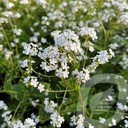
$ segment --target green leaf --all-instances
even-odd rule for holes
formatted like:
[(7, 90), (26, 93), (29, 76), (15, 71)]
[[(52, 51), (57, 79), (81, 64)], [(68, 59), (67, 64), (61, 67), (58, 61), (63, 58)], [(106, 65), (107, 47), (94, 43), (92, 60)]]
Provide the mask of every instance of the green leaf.
[(8, 81), (4, 83), (4, 90), (11, 90), (12, 89), (12, 85), (11, 80), (8, 80)]
[(62, 113), (66, 115), (68, 112), (72, 112), (71, 113), (76, 111), (76, 105), (78, 104), (74, 103), (70, 105), (65, 108)]
[(90, 88), (86, 87), (81, 87), (79, 96), (77, 106), (77, 111), (81, 111), (83, 108), (83, 104), (86, 108), (88, 99)]
[(98, 93), (93, 96), (90, 101), (90, 108), (93, 112), (94, 108), (95, 110), (96, 108), (100, 103), (100, 101), (102, 96), (102, 92), (100, 93)]
[(11, 94), (11, 96), (20, 101), (23, 101), (25, 97), (25, 91), (22, 84), (16, 84), (12, 86), (12, 91), (18, 92), (15, 94)]

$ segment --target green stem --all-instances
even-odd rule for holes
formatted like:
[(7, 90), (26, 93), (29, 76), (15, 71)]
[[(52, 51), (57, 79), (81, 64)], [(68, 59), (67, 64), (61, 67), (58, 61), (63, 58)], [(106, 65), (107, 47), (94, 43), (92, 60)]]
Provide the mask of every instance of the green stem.
[(89, 115), (89, 113), (87, 109), (86, 110), (85, 105), (83, 101), (82, 95), (80, 90), (80, 86), (78, 90), (81, 103), (82, 104), (83, 114), (84, 116), (84, 113), (88, 113), (86, 114)]
[(0, 93), (13, 93), (17, 94), (17, 92), (8, 90), (0, 90)]
[(1, 27), (3, 31), (3, 33), (4, 35), (8, 46), (10, 50), (11, 52), (12, 50), (12, 49), (9, 42), (8, 38), (4, 29), (3, 25), (1, 23)]
[(17, 106), (13, 116), (12, 119), (14, 118), (19, 108), (22, 103), (22, 102), (23, 101), (19, 102), (18, 106)]
[(98, 19), (99, 22), (103, 30), (104, 34), (104, 49), (106, 49), (106, 47), (107, 35), (105, 28), (102, 22)]

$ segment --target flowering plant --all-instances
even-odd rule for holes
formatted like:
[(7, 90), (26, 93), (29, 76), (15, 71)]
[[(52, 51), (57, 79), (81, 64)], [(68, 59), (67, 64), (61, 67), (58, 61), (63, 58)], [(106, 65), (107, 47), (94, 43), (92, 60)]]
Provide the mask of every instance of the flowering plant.
[[(80, 0), (76, 1), (72, 0), (53, 0), (1, 0), (0, 3), (0, 79), (0, 128), (33, 128), (37, 127), (42, 128), (50, 128), (55, 127), (59, 128), (64, 127), (89, 128), (112, 127), (112, 126), (121, 127), (128, 127), (128, 87), (127, 83), (128, 63), (128, 39), (127, 35), (128, 15), (128, 7), (127, 0), (89, 0)], [(108, 76), (104, 74), (109, 73)]]

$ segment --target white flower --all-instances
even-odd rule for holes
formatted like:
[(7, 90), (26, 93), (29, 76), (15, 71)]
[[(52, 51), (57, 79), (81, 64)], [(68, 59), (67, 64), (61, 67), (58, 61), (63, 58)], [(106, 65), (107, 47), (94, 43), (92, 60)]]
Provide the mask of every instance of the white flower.
[(17, 34), (15, 35), (20, 36), (22, 32), (22, 30), (20, 29), (14, 28), (13, 30), (14, 34)]
[(18, 38), (14, 38), (14, 42), (17, 43), (19, 43), (19, 39)]
[(8, 110), (6, 109), (8, 108), (4, 102), (5, 101), (0, 100), (0, 109)]
[(62, 21), (58, 21), (60, 22), (55, 22), (54, 28), (57, 28), (62, 27)]
[(128, 126), (128, 120), (124, 120), (125, 126), (127, 128)]
[[(39, 32), (34, 32), (34, 37), (37, 37), (41, 34)], [(37, 23), (38, 26), (38, 22), (37, 21), (34, 25), (35, 27)]]
[(61, 31), (56, 30), (57, 31), (53, 31), (51, 34), (51, 36), (55, 37), (59, 35)]
[(31, 37), (30, 38), (30, 42), (36, 42), (34, 43), (38, 42), (38, 38), (35, 36)]
[(101, 117), (99, 119), (99, 123), (103, 124), (104, 122), (105, 124), (106, 119)]
[(117, 107), (121, 110), (124, 110), (124, 107), (122, 103), (117, 103)]
[(46, 1), (44, 0), (35, 0), (35, 2), (44, 6), (46, 3)]
[(20, 4), (29, 4), (28, 0), (20, 0)]
[(28, 60), (27, 59), (19, 62), (21, 63), (20, 64), (22, 68), (28, 67)]
[(10, 9), (14, 6), (16, 6), (11, 2), (7, 3), (6, 4), (6, 8), (9, 9)]
[(93, 128), (95, 127), (90, 124), (89, 125), (89, 128)]
[(116, 43), (112, 43), (114, 44), (110, 44), (109, 47), (112, 49), (116, 49), (120, 46)]
[(31, 86), (36, 87), (37, 87), (37, 86), (39, 82), (37, 81), (37, 77), (31, 77), (30, 84)]
[(112, 122), (115, 127), (116, 125), (116, 121), (113, 117), (112, 119)]
[(1, 101), (0, 102), (0, 109), (3, 109), (4, 104), (5, 105), (3, 100)]
[(0, 33), (0, 38), (2, 41), (4, 37), (3, 33)]
[(113, 97), (110, 95), (109, 94), (107, 99), (106, 97), (106, 101), (113, 101)]
[(89, 47), (89, 51), (92, 52), (94, 51), (94, 47), (90, 45)]
[(126, 98), (126, 99), (128, 103), (128, 95)]
[(46, 39), (42, 37), (41, 40), (41, 42), (45, 44), (47, 41)]
[(57, 127), (61, 127), (61, 125), (64, 121), (64, 117), (62, 117), (59, 115), (57, 119)]
[[(13, 15), (14, 15), (12, 11), (5, 11), (1, 14), (4, 15), (6, 17), (13, 17)], [(1, 19), (5, 21), (7, 20), (5, 19)]]
[(26, 83), (30, 80), (30, 76), (26, 76), (28, 77), (24, 78), (24, 83)]
[(36, 125), (36, 124), (33, 119), (29, 118), (25, 119), (25, 120), (24, 124), (26, 128), (29, 128)]
[(124, 92), (127, 92), (127, 89), (125, 88), (124, 87), (122, 91)]
[(106, 51), (101, 51), (97, 53), (100, 54), (96, 56), (96, 57), (100, 63), (100, 64), (104, 64), (104, 63), (108, 62), (109, 56), (107, 51), (105, 50)]
[(6, 51), (5, 54), (5, 59), (7, 59), (8, 60), (11, 56), (13, 53), (12, 51)]
[(124, 110), (128, 111), (128, 106), (126, 105), (124, 105)]
[(72, 126), (76, 125), (77, 119), (78, 118), (74, 115), (69, 119), (71, 120), (70, 125), (71, 126)]
[(115, 53), (111, 50), (113, 49), (109, 49), (109, 50), (111, 57), (115, 57)]
[(32, 100), (30, 97), (29, 99), (30, 101), (32, 106), (36, 107), (36, 106), (39, 101), (39, 99), (35, 100)]
[(8, 116), (11, 112), (12, 111), (5, 111), (1, 116), (4, 118)]
[(44, 85), (43, 84), (39, 84), (38, 89), (40, 92), (44, 91)]
[(24, 42), (23, 46), (24, 50), (23, 49), (23, 54), (29, 55), (27, 54), (29, 54), (31, 50), (31, 46), (29, 44), (25, 44)]
[(14, 18), (20, 18), (21, 16), (21, 14), (17, 12), (16, 12), (14, 16)]
[(64, 78), (68, 78), (69, 72), (68, 70), (64, 70), (63, 72), (63, 76)]

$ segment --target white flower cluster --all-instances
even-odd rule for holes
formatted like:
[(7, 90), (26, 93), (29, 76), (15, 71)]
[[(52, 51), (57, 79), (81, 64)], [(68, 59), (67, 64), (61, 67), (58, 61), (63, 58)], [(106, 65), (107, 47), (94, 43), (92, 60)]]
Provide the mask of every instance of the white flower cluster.
[(38, 52), (38, 46), (37, 45), (32, 43), (28, 44), (26, 43), (22, 43), (23, 49), (24, 47), (23, 54), (27, 55), (36, 56)]
[(39, 102), (39, 99), (34, 100), (31, 98), (29, 98), (30, 101), (32, 106), (35, 107), (36, 107), (38, 102)]
[(77, 78), (79, 82), (83, 82), (84, 83), (91, 78), (88, 76), (90, 76), (89, 72), (90, 73), (88, 70), (83, 68), (83, 70), (79, 72), (76, 68), (72, 73), (73, 76), (74, 74)]
[(49, 102), (49, 98), (45, 98), (44, 103), (45, 105), (44, 110), (48, 113), (53, 113), (55, 109), (57, 106), (56, 102), (55, 104), (54, 101), (50, 100)]
[(22, 120), (16, 120), (12, 121), (9, 125), (8, 123), (9, 127), (10, 128), (36, 128), (36, 124), (33, 119), (29, 118), (28, 118), (26, 119), (25, 120), (23, 124), (21, 121)]
[(58, 60), (60, 56), (59, 50), (58, 47), (48, 46), (50, 47), (45, 48), (43, 52), (39, 52), (38, 56), (43, 60), (40, 65), (40, 66), (42, 69), (48, 71), (46, 72), (52, 71), (58, 68)]
[(109, 126), (116, 126), (117, 122), (113, 117), (112, 119), (112, 123), (109, 124)]
[(99, 56), (98, 54), (95, 59), (98, 59), (98, 62), (101, 64), (103, 64), (109, 61), (107, 60), (110, 59), (112, 57), (114, 57), (114, 53), (110, 48), (109, 51), (111, 53), (107, 54), (109, 53), (105, 50), (106, 51), (102, 51), (98, 52)]
[[(42, 69), (47, 71), (47, 72), (51, 71), (56, 70), (56, 76), (66, 78), (68, 78), (69, 73), (68, 69), (69, 69), (68, 63), (70, 63), (74, 61), (73, 58), (74, 57), (78, 55), (83, 55), (83, 49), (81, 47), (79, 37), (74, 33), (75, 32), (70, 30), (66, 30), (62, 33), (59, 32), (61, 31), (55, 31), (51, 33), (52, 35), (53, 37), (54, 35), (55, 46), (49, 46), (42, 51), (44, 52), (39, 52), (38, 56), (42, 59), (42, 61), (40, 65)], [(71, 52), (72, 54), (73, 57), (71, 57)], [(76, 63), (78, 61), (74, 62)], [(78, 57), (74, 58), (75, 59)]]
[(50, 120), (50, 125), (51, 123), (54, 127), (61, 128), (61, 124), (64, 122), (64, 117), (60, 116), (60, 114), (56, 111), (54, 111), (50, 116), (51, 122)]
[(94, 50), (93, 43), (89, 42), (91, 41), (86, 41), (81, 45), (85, 48), (88, 48), (90, 52), (93, 52)]
[(56, 110), (57, 105), (54, 101), (50, 100), (49, 102), (49, 98), (45, 98), (44, 102), (45, 106), (44, 109), (47, 113), (51, 113), (50, 118), (51, 119), (50, 124), (51, 124), (55, 127), (60, 128), (62, 123), (64, 122), (64, 117), (60, 116), (59, 112)]
[(128, 12), (123, 12), (120, 17), (119, 23), (120, 22), (124, 22), (125, 25), (128, 25)]
[(29, 85), (36, 88), (41, 92), (42, 92), (46, 89), (44, 89), (45, 85), (41, 83), (38, 82), (40, 81), (38, 81), (36, 76), (26, 76), (28, 77), (24, 78), (24, 84), (25, 82), (26, 86), (30, 86)]
[(112, 49), (116, 49), (120, 46), (116, 43), (113, 43), (108, 46)]
[(7, 105), (3, 102), (5, 101), (0, 101), (0, 109), (4, 110), (4, 111), (1, 116), (2, 116), (3, 120), (4, 118), (4, 122), (0, 127), (3, 128), (7, 127), (10, 128), (36, 128), (36, 125), (39, 121), (39, 117), (35, 117), (37, 116), (32, 113), (31, 116), (33, 118), (29, 118), (29, 117), (24, 120), (24, 123), (22, 123), (22, 121), (18, 119), (19, 120), (13, 120), (15, 119), (12, 120), (13, 115), (12, 115), (10, 110), (9, 112)]
[(118, 109), (122, 111), (128, 111), (128, 106), (127, 105), (123, 105), (123, 104), (118, 102), (117, 105)]
[(73, 115), (71, 118), (70, 126), (76, 126), (76, 128), (84, 128), (84, 125), (85, 117), (81, 114), (77, 116)]
[(98, 62), (100, 64), (106, 64), (104, 63), (108, 62), (108, 60), (115, 56), (114, 52), (110, 49), (109, 48), (109, 52), (108, 54), (107, 50), (102, 51), (98, 52), (98, 56), (97, 54), (93, 59), (94, 62)]
[(96, 40), (98, 38), (94, 29), (94, 28), (87, 27), (83, 27), (82, 29), (81, 27), (79, 34), (82, 36), (88, 36), (92, 38), (92, 40)]
[[(108, 124), (109, 127), (114, 126), (116, 126), (117, 122), (116, 119), (112, 118), (111, 123)], [(99, 117), (99, 123), (104, 124), (106, 121), (106, 119), (102, 117)]]
[(58, 32), (57, 36), (56, 34), (54, 38), (55, 44), (56, 45), (62, 47), (65, 49), (65, 52), (69, 52), (72, 51), (77, 54), (81, 52), (82, 51), (79, 38), (74, 32), (74, 31), (69, 30), (65, 30), (64, 32), (59, 34)]
[(125, 54), (123, 54), (122, 59), (119, 63), (123, 68), (124, 69), (126, 69), (128, 66), (128, 56)]
[(90, 73), (95, 71), (95, 70), (100, 64), (104, 64), (108, 62), (109, 60), (110, 59), (116, 55), (114, 53), (110, 48), (108, 53), (107, 50), (101, 51), (97, 53), (99, 54), (92, 58), (93, 60), (93, 62), (89, 65), (88, 65), (87, 69)]
[(126, 0), (122, 0), (124, 1), (120, 0), (116, 1), (117, 0), (112, 0), (112, 5), (117, 6), (120, 11), (128, 10), (128, 5)]
[(77, 10), (83, 10), (85, 13), (87, 10), (84, 6), (82, 1), (70, 1), (69, 4), (72, 5), (72, 13), (75, 13), (79, 11)]

